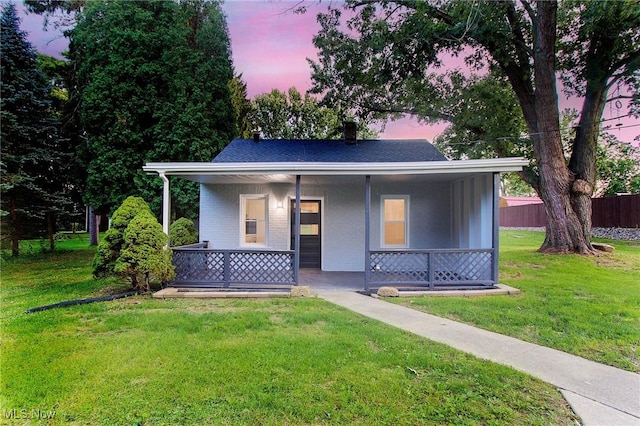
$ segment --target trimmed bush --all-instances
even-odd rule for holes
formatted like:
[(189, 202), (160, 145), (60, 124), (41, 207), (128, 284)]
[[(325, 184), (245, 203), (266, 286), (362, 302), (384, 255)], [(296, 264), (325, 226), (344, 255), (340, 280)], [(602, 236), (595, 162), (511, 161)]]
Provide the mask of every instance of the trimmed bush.
[(124, 232), (129, 224), (138, 213), (143, 212), (151, 213), (150, 207), (142, 198), (130, 196), (126, 199), (123, 202), (114, 213), (111, 219), (111, 226), (98, 246), (96, 253), (93, 260), (93, 274), (95, 277), (112, 275), (116, 272), (114, 271), (115, 263), (119, 256), (124, 242)]
[(115, 262), (114, 271), (130, 281), (133, 287), (148, 292), (150, 291), (150, 284), (152, 280), (167, 281), (174, 277), (174, 268), (172, 264), (172, 251), (164, 248), (167, 244), (167, 237), (163, 232), (161, 226), (150, 211), (142, 211), (133, 218), (125, 230), (123, 236), (124, 241), (120, 255)]
[(184, 245), (193, 244), (198, 242), (198, 233), (192, 220), (184, 217), (175, 221), (170, 225), (169, 232), (169, 246), (176, 247)]

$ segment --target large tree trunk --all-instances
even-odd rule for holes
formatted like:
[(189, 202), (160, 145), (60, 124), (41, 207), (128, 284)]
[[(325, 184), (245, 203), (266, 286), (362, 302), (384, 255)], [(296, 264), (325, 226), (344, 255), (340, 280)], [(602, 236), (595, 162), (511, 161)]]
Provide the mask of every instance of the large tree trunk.
[(540, 251), (545, 252), (567, 253), (572, 252), (591, 253), (590, 235), (585, 235), (585, 230), (571, 204), (571, 195), (573, 178), (567, 168), (561, 142), (555, 68), (556, 22), (557, 3), (548, 1), (538, 1), (537, 5), (538, 13), (535, 28), (534, 68), (535, 72), (535, 106), (537, 122), (537, 135), (532, 135), (534, 142), (534, 152), (540, 176), (540, 195), (544, 203), (547, 215), (546, 236)]
[(89, 246), (97, 246), (99, 243), (99, 231), (97, 223), (97, 219), (93, 207), (89, 207), (88, 220), (89, 244)]
[(581, 223), (583, 234), (590, 238), (592, 225), (592, 205), (591, 198), (594, 192), (596, 176), (596, 158), (597, 140), (600, 128), (599, 121), (606, 103), (606, 83), (602, 82), (598, 87), (588, 87), (578, 128), (576, 130), (569, 167), (573, 180), (571, 188), (571, 204)]

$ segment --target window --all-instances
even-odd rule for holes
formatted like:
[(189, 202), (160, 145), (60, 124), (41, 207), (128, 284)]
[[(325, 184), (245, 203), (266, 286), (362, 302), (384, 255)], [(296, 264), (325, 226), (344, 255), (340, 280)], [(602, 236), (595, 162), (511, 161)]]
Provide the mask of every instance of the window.
[(267, 245), (268, 206), (268, 199), (266, 195), (241, 195), (241, 245)]
[(382, 247), (408, 247), (408, 224), (409, 196), (382, 196), (381, 204), (382, 210), (381, 215), (382, 219), (381, 240)]

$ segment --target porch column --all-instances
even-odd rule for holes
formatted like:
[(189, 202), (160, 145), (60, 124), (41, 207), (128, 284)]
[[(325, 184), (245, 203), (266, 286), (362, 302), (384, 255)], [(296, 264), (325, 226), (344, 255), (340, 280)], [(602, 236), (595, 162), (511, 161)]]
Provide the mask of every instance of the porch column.
[(492, 261), (492, 279), (494, 284), (498, 284), (498, 268), (499, 246), (499, 220), (500, 178), (500, 173), (493, 173), (493, 225), (492, 246), (493, 250)]
[(295, 285), (299, 285), (299, 275), (300, 253), (300, 217), (301, 181), (301, 176), (296, 174), (296, 202), (294, 220), (294, 235), (295, 239), (294, 248), (294, 279)]
[(371, 230), (370, 221), (371, 191), (371, 180), (370, 175), (367, 175), (365, 182), (365, 251), (365, 262), (364, 266), (365, 278), (365, 291), (369, 291), (370, 277), (371, 272), (370, 269), (370, 228)]
[(159, 175), (163, 182), (163, 194), (162, 217), (162, 221), (163, 231), (167, 236), (169, 235), (170, 215), (170, 202), (171, 204), (170, 195), (170, 189), (169, 180), (163, 171), (158, 171)]

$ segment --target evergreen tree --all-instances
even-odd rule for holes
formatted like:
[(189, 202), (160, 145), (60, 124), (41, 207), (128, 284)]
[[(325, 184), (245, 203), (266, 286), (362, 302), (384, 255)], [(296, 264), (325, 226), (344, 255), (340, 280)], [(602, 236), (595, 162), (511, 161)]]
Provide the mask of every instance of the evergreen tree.
[(1, 140), (2, 210), (7, 212), (8, 221), (3, 220), (3, 234), (9, 233), (14, 257), (19, 255), (19, 240), (49, 234), (50, 248), (54, 248), (55, 217), (62, 209), (66, 201), (56, 171), (56, 165), (64, 161), (60, 149), (50, 95), (51, 89), (47, 78), (38, 70), (37, 61), (38, 55), (26, 38), (26, 33), (20, 29), (20, 22), (14, 4), (4, 5), (1, 17), (2, 38), (0, 63), (1, 67)]
[(192, 220), (184, 217), (175, 221), (170, 225), (169, 232), (169, 244), (171, 247), (175, 247), (197, 243), (198, 241), (198, 233)]
[(167, 241), (167, 236), (162, 232), (162, 227), (150, 211), (142, 211), (131, 220), (124, 232), (123, 237), (124, 241), (120, 255), (115, 263), (114, 270), (124, 278), (128, 279), (134, 288), (147, 292), (151, 291), (150, 284), (153, 279), (165, 282), (172, 279), (175, 275), (172, 263), (172, 251), (165, 248)]
[[(147, 161), (210, 161), (235, 135), (235, 123), (228, 83), (233, 77), (227, 27), (218, 1), (185, 0), (180, 2), (160, 1), (133, 2), (127, 1), (100, 1), (87, 3), (78, 17), (78, 24), (71, 33), (70, 56), (77, 69), (77, 75), (80, 122), (88, 140), (83, 154), (88, 174), (85, 197), (89, 204), (103, 210), (112, 210), (128, 195), (138, 194), (149, 200), (153, 211), (158, 213), (161, 207), (161, 182), (156, 178), (145, 175), (140, 167)], [(197, 212), (198, 186), (192, 183), (179, 181), (172, 184), (172, 205), (177, 216), (192, 215)]]
[(250, 100), (248, 98), (246, 83), (242, 79), (242, 74), (234, 75), (234, 77), (229, 83), (229, 87), (231, 95), (233, 107), (236, 119), (237, 131), (237, 136), (241, 138), (251, 138), (254, 131), (258, 130), (252, 128), (252, 124), (249, 117), (252, 108)]
[(131, 196), (126, 198), (113, 214), (110, 228), (106, 233), (104, 238), (98, 246), (93, 262), (93, 275), (96, 277), (113, 275), (116, 261), (120, 256), (124, 243), (124, 234), (130, 222), (139, 214), (143, 212), (151, 213), (149, 206), (142, 198)]

